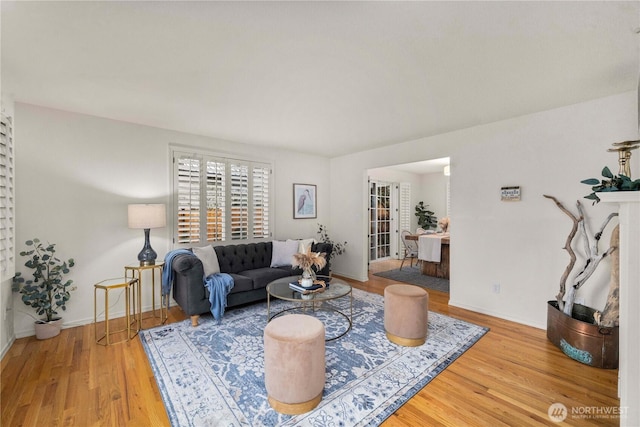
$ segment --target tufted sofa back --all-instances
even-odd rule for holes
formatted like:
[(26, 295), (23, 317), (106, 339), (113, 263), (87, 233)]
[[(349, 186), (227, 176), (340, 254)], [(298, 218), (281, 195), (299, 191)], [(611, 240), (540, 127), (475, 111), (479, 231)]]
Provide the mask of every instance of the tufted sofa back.
[(218, 257), (218, 261), (221, 273), (238, 273), (243, 271), (270, 267), (272, 255), (272, 242), (266, 242), (220, 246), (213, 247)]

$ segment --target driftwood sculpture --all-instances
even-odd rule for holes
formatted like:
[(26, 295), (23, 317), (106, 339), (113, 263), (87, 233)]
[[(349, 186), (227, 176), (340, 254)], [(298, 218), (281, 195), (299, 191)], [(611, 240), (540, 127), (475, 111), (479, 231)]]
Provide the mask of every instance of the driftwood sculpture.
[[(612, 327), (619, 326), (619, 250), (614, 250), (611, 255), (611, 278), (609, 288), (608, 298), (602, 313), (596, 312), (594, 316), (597, 324), (606, 327)], [(610, 247), (619, 247), (619, 225), (617, 225), (612, 232)]]
[[(592, 236), (586, 222), (582, 204), (578, 200), (576, 203), (579, 216), (575, 215), (567, 209), (554, 196), (544, 195), (544, 197), (553, 200), (560, 210), (566, 214), (573, 222), (572, 229), (567, 238), (564, 248), (569, 254), (570, 261), (561, 278), (559, 292), (556, 296), (558, 307), (567, 315), (571, 317), (577, 291), (592, 275), (601, 261), (616, 251), (617, 245), (612, 237), (612, 245), (604, 252), (600, 254), (598, 244), (604, 230), (611, 220), (618, 213), (611, 213), (605, 220), (597, 233)], [(617, 324), (618, 290), (612, 279), (606, 308), (601, 315), (598, 311), (593, 322), (600, 324), (609, 323), (613, 321)], [(578, 231), (584, 236), (584, 254), (586, 259), (585, 264), (574, 279), (574, 284), (567, 288), (566, 283), (576, 264), (577, 257), (571, 245)]]

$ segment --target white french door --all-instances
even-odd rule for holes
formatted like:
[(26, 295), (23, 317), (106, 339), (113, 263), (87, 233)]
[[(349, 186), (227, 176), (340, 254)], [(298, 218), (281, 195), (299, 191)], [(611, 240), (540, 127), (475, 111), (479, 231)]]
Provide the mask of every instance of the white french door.
[(397, 186), (391, 183), (378, 181), (370, 181), (369, 208), (369, 262), (393, 257), (397, 257)]

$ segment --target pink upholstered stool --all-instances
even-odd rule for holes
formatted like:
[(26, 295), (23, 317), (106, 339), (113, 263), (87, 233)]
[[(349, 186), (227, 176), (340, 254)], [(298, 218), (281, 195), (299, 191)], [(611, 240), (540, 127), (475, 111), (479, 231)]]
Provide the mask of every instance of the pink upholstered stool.
[(269, 404), (273, 409), (284, 414), (295, 415), (310, 411), (320, 403), (325, 383), (325, 328), (321, 321), (311, 316), (299, 314), (291, 314), (278, 317), (269, 322), (265, 328), (264, 333), (265, 381)]
[(384, 291), (384, 325), (387, 337), (392, 342), (404, 346), (419, 346), (425, 343), (427, 335), (428, 323), (428, 295), (427, 291), (420, 287), (414, 285), (394, 284), (386, 287)]

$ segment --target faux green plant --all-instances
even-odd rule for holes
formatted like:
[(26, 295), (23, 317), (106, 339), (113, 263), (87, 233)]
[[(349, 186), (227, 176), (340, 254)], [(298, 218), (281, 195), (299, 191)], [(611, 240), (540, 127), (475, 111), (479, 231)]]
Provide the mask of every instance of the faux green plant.
[(628, 177), (624, 175), (614, 175), (606, 165), (601, 172), (602, 176), (607, 179), (600, 180), (596, 178), (592, 178), (583, 180), (580, 182), (592, 186), (592, 193), (584, 197), (585, 199), (593, 200), (593, 204), (599, 203), (600, 199), (596, 193), (601, 192), (630, 191), (640, 191), (640, 179), (632, 180)]
[(335, 242), (330, 238), (328, 234), (327, 227), (321, 224), (318, 224), (319, 228), (317, 233), (318, 233), (320, 238), (319, 240), (324, 243), (332, 244), (332, 251), (331, 253), (333, 257), (343, 254), (346, 250), (347, 242)]
[(415, 206), (415, 214), (418, 218), (418, 226), (426, 230), (432, 228), (437, 228), (437, 218), (434, 214), (434, 212), (427, 209), (428, 205), (424, 205), (423, 201), (420, 201), (418, 205)]
[(75, 264), (73, 257), (64, 262), (55, 256), (56, 250), (54, 244), (43, 245), (38, 238), (24, 242), (27, 246), (33, 249), (20, 252), (21, 256), (31, 257), (25, 262), (24, 267), (32, 269), (33, 279), (25, 279), (21, 272), (17, 272), (13, 279), (14, 288), (22, 294), (22, 300), (26, 305), (35, 308), (38, 315), (45, 315), (47, 322), (54, 320), (60, 309), (66, 312), (66, 304), (70, 298), (70, 288), (73, 282), (72, 280), (63, 280), (65, 276)]

